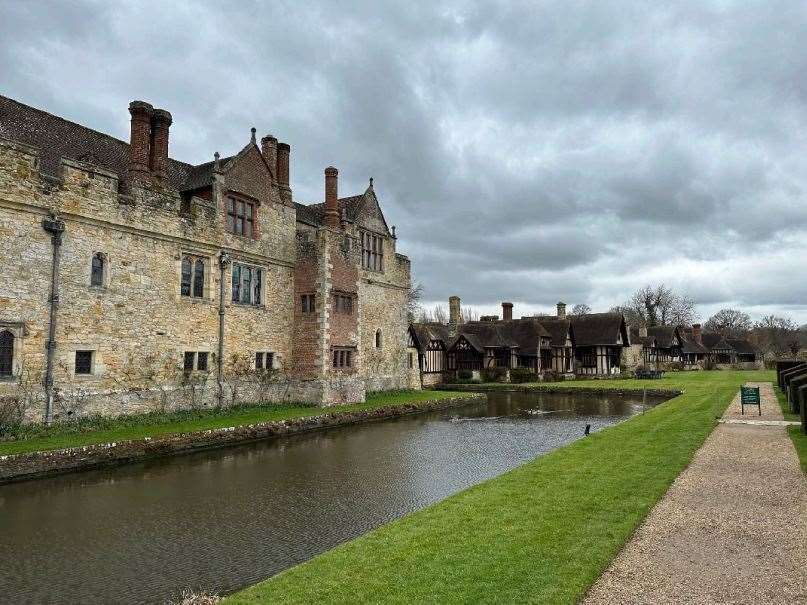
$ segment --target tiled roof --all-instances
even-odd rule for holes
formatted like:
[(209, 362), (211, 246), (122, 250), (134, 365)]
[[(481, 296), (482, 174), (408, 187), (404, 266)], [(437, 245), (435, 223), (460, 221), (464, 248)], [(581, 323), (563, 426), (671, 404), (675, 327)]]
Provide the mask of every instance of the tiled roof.
[(416, 347), (421, 352), (425, 351), (429, 343), (433, 340), (437, 340), (442, 342), (447, 348), (450, 340), (448, 326), (442, 324), (430, 322), (425, 323), (412, 323), (411, 327), (414, 333)]
[[(60, 161), (63, 157), (92, 164), (117, 174), (123, 180), (128, 172), (129, 152), (129, 144), (113, 137), (96, 131), (0, 95), (0, 137), (37, 147), (41, 150), (41, 171), (49, 176), (60, 177)], [(168, 165), (168, 182), (181, 191), (194, 168), (189, 164), (169, 158)]]

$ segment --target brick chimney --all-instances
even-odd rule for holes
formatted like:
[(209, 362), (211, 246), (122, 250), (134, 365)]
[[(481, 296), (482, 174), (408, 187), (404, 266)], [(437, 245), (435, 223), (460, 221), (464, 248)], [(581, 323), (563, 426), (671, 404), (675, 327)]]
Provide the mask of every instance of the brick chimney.
[(341, 225), (340, 214), (338, 204), (338, 171), (334, 166), (330, 166), (325, 169), (325, 225), (330, 228), (335, 229), (340, 229)]
[(152, 174), (158, 179), (163, 180), (167, 178), (168, 162), (169, 130), (172, 123), (172, 116), (168, 111), (161, 109), (154, 109), (151, 119), (151, 133), (150, 166)]
[(261, 152), (274, 177), (277, 179), (278, 175), (277, 169), (278, 155), (278, 142), (276, 138), (270, 134), (265, 136), (261, 140)]
[(280, 186), (289, 187), (289, 166), (290, 146), (286, 143), (279, 142), (277, 145), (277, 156), (276, 164), (277, 168), (276, 173), (276, 177)]
[(154, 111), (153, 106), (143, 101), (132, 101), (129, 105), (129, 110), (131, 117), (130, 146), (129, 175), (131, 180), (144, 180), (148, 178), (150, 171), (151, 123), (151, 118)]
[(501, 302), (502, 310), (502, 315), (503, 321), (512, 321), (513, 317), (513, 303), (509, 302)]
[(697, 344), (702, 345), (702, 328), (701, 324), (697, 323), (692, 325), (692, 331), (693, 339)]
[(560, 320), (565, 320), (566, 318), (566, 303), (562, 302), (558, 302), (557, 305), (557, 318)]

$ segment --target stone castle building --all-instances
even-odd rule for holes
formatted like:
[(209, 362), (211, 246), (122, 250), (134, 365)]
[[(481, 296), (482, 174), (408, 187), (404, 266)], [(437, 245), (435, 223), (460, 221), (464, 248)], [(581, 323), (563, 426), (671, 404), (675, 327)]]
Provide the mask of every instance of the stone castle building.
[(406, 303), (410, 285), (410, 261), (396, 250), (395, 228), (388, 228), (372, 185), (359, 195), (339, 199), (337, 169), (326, 168), (324, 204), (304, 205), (294, 201), (290, 184), (290, 147), (269, 134), (258, 141), (253, 128), (251, 139), (237, 154), (195, 166), (169, 157), (171, 114), (140, 101), (130, 103), (131, 135), (128, 143), (0, 96), (0, 399), (30, 417), (59, 417), (94, 413), (117, 414), (169, 408), (270, 400), (305, 401), (326, 404), (362, 401), (366, 391), (408, 387), (413, 381), (407, 349)]

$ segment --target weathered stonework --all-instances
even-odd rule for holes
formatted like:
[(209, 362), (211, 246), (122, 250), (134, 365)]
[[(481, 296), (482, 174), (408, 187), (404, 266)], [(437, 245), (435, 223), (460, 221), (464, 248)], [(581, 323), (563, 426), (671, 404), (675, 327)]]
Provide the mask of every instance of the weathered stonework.
[[(106, 137), (97, 153), (57, 158), (58, 169), (45, 173), (43, 164), (54, 164), (43, 141), (39, 147), (28, 144), (24, 141), (0, 138), (0, 328), (14, 335), (12, 376), (0, 376), (0, 398), (25, 400), (28, 419), (42, 419), (53, 251), (51, 237), (42, 227), (43, 219), (53, 214), (63, 221), (53, 377), (55, 419), (84, 414), (117, 414), (263, 400), (312, 401), (323, 405), (364, 400), (365, 389), (409, 387), (404, 361), (405, 295), (409, 285), (409, 260), (395, 254), (395, 240), (387, 230), (371, 187), (364, 195), (352, 220), (335, 231), (310, 218), (317, 214), (293, 202), (288, 184), (288, 145), (264, 140), (264, 153), (253, 140), (238, 155), (196, 167), (142, 153), (130, 154), (128, 144)], [(362, 270), (358, 231), (381, 224), (390, 261), (379, 279)], [(232, 302), (233, 263), (263, 271), (259, 304)], [(203, 292), (199, 298), (181, 295), (183, 254), (204, 261)], [(228, 225), (228, 204), (231, 197), (253, 204), (255, 213), (251, 235), (236, 235)], [(364, 355), (377, 328), (384, 332), (389, 360), (372, 364)], [(357, 354), (351, 368), (334, 369), (330, 361), (333, 346), (354, 346)], [(183, 355), (188, 352), (208, 353), (207, 371), (182, 371)], [(353, 315), (337, 316), (333, 308), (335, 291), (354, 295)], [(92, 351), (92, 372), (86, 376), (75, 374), (76, 351)], [(218, 374), (221, 275), (224, 280), (224, 334), (221, 378)], [(316, 293), (317, 312), (308, 317), (300, 313), (300, 293)], [(102, 284), (91, 285), (92, 258), (98, 253), (105, 259)], [(274, 372), (255, 372), (258, 353), (272, 353)], [(36, 118), (42, 113), (0, 97), (0, 101)], [(92, 146), (101, 135), (93, 133), (74, 146)], [(73, 135), (80, 139), (87, 130), (70, 124)], [(148, 126), (133, 114), (133, 129)], [(223, 252), (229, 261), (220, 273), (219, 257)], [(164, 148), (167, 155), (168, 126), (163, 125)], [(146, 139), (133, 131), (133, 142)], [(162, 153), (156, 144), (151, 154)]]

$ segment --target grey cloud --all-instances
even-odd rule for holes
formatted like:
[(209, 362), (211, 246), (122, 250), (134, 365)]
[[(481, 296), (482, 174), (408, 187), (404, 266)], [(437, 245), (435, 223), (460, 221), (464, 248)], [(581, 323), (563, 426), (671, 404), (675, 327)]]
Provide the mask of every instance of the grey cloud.
[(726, 303), (768, 309), (779, 307), (806, 322), (805, 290), (787, 276), (807, 254), (807, 161), (803, 133), (807, 127), (807, 59), (803, 53), (807, 16), (801, 2), (780, 0), (763, 3), (687, 2), (673, 4), (579, 0), (570, 2), (324, 3), (40, 3), (6, 2), (0, 6), (2, 93), (125, 139), (128, 131), (127, 102), (140, 97), (173, 112), (171, 155), (194, 163), (237, 151), (247, 142), (251, 125), (292, 144), (292, 183), (297, 200), (321, 200), (325, 165), (339, 166), (341, 194), (362, 191), (372, 175), (389, 222), (398, 226), (399, 251), (408, 254), (431, 302), (457, 292), (468, 305), (489, 306), (508, 298), (528, 309), (549, 308), (560, 298), (606, 309), (646, 282), (662, 280), (690, 293), (707, 311)]

